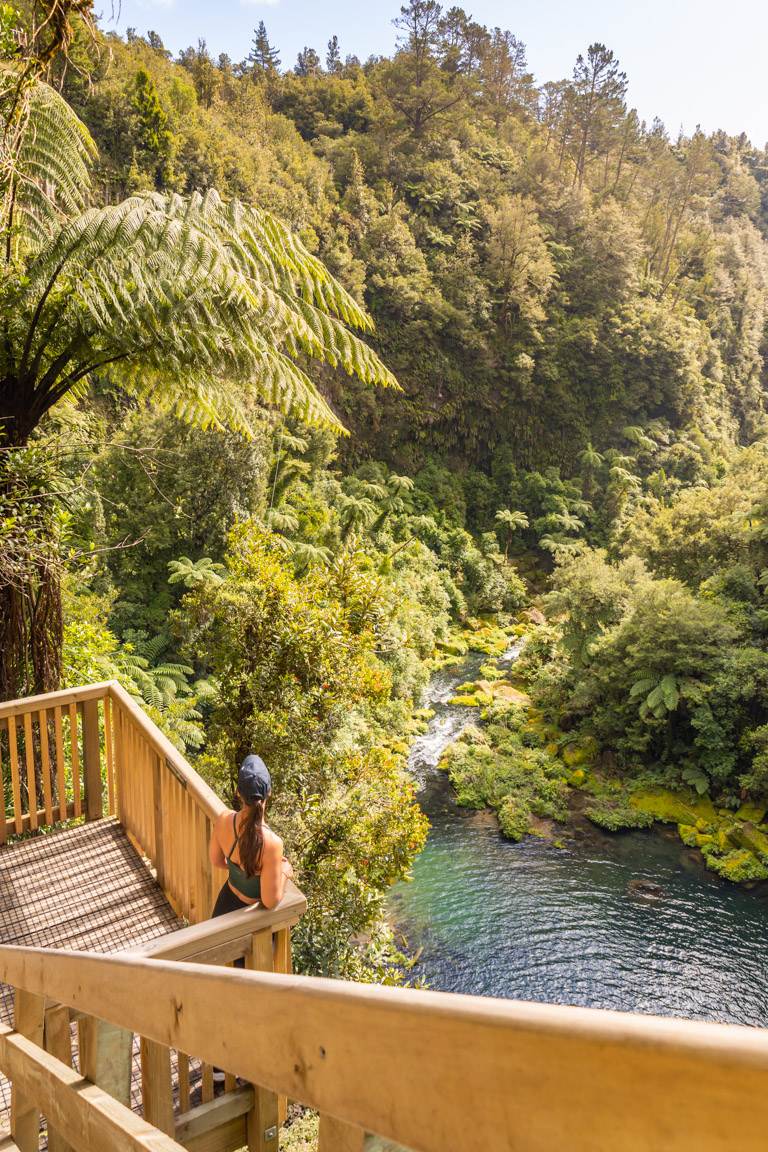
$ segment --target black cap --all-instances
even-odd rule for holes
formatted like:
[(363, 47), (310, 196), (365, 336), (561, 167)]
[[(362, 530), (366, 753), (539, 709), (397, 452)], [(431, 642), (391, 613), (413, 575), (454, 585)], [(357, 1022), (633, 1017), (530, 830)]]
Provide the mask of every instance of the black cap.
[(252, 803), (258, 800), (266, 800), (271, 792), (271, 779), (267, 767), (261, 758), (254, 754), (249, 754), (244, 760), (238, 775), (238, 790), (242, 798), (248, 803)]

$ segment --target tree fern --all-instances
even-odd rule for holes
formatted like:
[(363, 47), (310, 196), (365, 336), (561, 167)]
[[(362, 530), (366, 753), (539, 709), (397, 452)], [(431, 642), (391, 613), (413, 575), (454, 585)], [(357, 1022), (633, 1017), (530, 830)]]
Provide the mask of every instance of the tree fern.
[(248, 412), (254, 400), (300, 416), (305, 422), (342, 428), (304, 366), (313, 359), (358, 377), (365, 383), (397, 387), (396, 381), (370, 347), (350, 330), (372, 331), (367, 313), (289, 229), (269, 213), (236, 200), (226, 202), (213, 190), (188, 196), (148, 192), (107, 207), (89, 206), (89, 166), (96, 152), (85, 128), (57, 92), (38, 80), (20, 88), (13, 68), (0, 71), (0, 110), (4, 123), (0, 192), (6, 258), (2, 287), (5, 338), (0, 344), (0, 444), (23, 443), (45, 413), (95, 373), (108, 374), (139, 401), (153, 403), (201, 425), (225, 425), (248, 432)]

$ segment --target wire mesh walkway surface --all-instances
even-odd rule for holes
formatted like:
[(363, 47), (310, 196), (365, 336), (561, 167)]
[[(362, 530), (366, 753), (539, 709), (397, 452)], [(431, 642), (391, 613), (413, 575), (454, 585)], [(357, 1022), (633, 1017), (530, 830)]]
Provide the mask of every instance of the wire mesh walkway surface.
[[(37, 836), (0, 848), (0, 943), (80, 950), (108, 953), (119, 951), (174, 931), (183, 926), (143, 859), (135, 850), (121, 825), (111, 818)], [(0, 1076), (0, 1130), (9, 1126), (10, 1085)], [(12, 991), (0, 984), (0, 1018), (7, 1023), (12, 1022), (13, 1006)]]

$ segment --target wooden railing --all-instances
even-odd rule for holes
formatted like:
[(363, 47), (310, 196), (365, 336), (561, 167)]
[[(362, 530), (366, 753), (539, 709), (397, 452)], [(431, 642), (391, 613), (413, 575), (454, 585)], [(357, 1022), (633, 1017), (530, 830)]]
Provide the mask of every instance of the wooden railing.
[[(3, 839), (75, 818), (93, 820), (114, 815), (152, 867), (168, 899), (191, 926), (134, 949), (133, 957), (227, 965), (242, 963), (253, 971), (289, 973), (291, 968), (290, 931), (307, 907), (303, 896), (290, 881), (281, 904), (268, 911), (259, 907), (208, 920), (221, 875), (216, 876), (207, 854), (212, 824), (224, 805), (131, 697), (116, 682), (105, 683), (0, 704), (0, 830)], [(213, 1066), (195, 1050), (174, 1050), (141, 1033), (141, 1096), (146, 1132), (125, 1121), (132, 1139), (143, 1140), (155, 1128), (200, 1152), (232, 1152), (245, 1144), (266, 1152), (276, 1148), (278, 1127), (285, 1117), (286, 1099), (258, 1085), (238, 1085), (234, 1074), (227, 1070), (223, 1094), (214, 1097)], [(79, 1068), (90, 1083), (107, 1092), (121, 1108), (130, 1105), (134, 1033), (139, 1030), (114, 1024), (96, 1012), (76, 1012), (51, 994), (43, 1000), (22, 987), (16, 996), (17, 1030), (48, 1053), (35, 1075), (48, 1075), (48, 1087), (81, 1084), (73, 1072), (72, 1019), (78, 1023)], [(9, 1064), (19, 1075), (12, 1089), (14, 1131), (19, 1148), (37, 1149), (38, 1108), (24, 1095), (25, 1074), (32, 1075), (27, 1057), (8, 1039)], [(55, 1110), (49, 1124), (50, 1152), (69, 1152), (68, 1129)], [(81, 1099), (101, 1102), (92, 1115), (102, 1138), (105, 1134), (102, 1098), (86, 1092)], [(49, 1058), (57, 1059), (68, 1071), (55, 1074)], [(192, 1101), (192, 1069), (198, 1082)]]
[[(109, 1133), (100, 1113), (99, 1143), (84, 1120), (83, 1082), (43, 1052), (39, 1043), (42, 997), (51, 997), (74, 1010), (136, 1032), (163, 1049), (199, 1053), (205, 1061), (317, 1109), (321, 1115), (320, 1152), (354, 1152), (381, 1147), (380, 1138), (420, 1152), (674, 1152), (765, 1152), (768, 1127), (768, 1036), (763, 1030), (372, 986), (124, 955), (106, 956), (0, 947), (0, 979), (23, 989), (16, 1032), (0, 1031), (0, 1068), (20, 1084), (15, 1126), (17, 1143), (35, 1103), (74, 1149), (176, 1148), (174, 1144), (150, 1143), (133, 1129), (128, 1140)], [(257, 1093), (229, 1104), (235, 1110), (248, 1106), (248, 1148), (275, 1149), (274, 1106)], [(186, 1129), (178, 1133), (191, 1148), (212, 1147)]]
[(111, 729), (110, 695), (118, 686), (106, 682), (85, 687), (0, 704), (0, 845), (9, 837), (81, 816), (91, 819), (100, 818), (106, 805), (108, 811), (114, 812), (114, 778), (111, 741), (105, 736)]
[(112, 717), (113, 762), (116, 781), (117, 816), (142, 853), (152, 862), (160, 883), (177, 912), (193, 924), (208, 918), (216, 894), (217, 878), (209, 861), (208, 850), (212, 823), (225, 805), (123, 688), (118, 683), (109, 683)]
[(107, 682), (0, 704), (0, 845), (10, 836), (41, 829), (72, 818), (98, 819), (106, 815), (116, 815), (141, 853), (151, 862), (159, 881), (178, 914), (195, 924), (209, 917), (218, 882), (207, 856), (212, 822), (225, 805), (118, 682)]

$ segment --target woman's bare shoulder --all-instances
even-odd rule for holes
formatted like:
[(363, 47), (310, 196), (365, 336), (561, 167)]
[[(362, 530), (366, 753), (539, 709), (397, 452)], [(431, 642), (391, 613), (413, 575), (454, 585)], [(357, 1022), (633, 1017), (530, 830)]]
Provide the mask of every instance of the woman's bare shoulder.
[(264, 847), (274, 852), (282, 853), (283, 843), (280, 837), (270, 828), (266, 825), (263, 825)]

